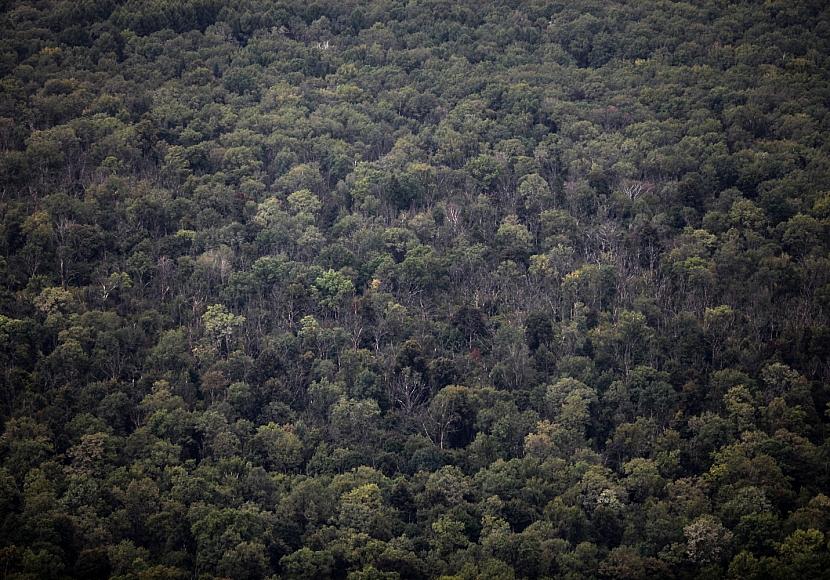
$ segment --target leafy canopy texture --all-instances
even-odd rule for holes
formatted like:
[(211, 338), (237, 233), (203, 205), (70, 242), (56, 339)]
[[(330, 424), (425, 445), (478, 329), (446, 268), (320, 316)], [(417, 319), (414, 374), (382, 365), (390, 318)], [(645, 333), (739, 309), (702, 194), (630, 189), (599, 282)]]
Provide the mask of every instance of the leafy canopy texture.
[(0, 576), (9, 580), (290, 579), (805, 579), (826, 577), (830, 558), (830, 10), (821, 0), (674, 1), (498, 0), (1, 0), (0, 16)]

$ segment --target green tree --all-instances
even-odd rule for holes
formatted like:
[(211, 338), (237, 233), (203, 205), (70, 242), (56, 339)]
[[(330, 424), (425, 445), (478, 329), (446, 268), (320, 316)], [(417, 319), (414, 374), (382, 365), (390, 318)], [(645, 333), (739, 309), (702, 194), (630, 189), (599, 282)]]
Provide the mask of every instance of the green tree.
[(353, 282), (346, 276), (342, 273), (330, 269), (314, 280), (314, 287), (318, 294), (318, 303), (325, 308), (332, 310), (336, 310), (344, 305), (346, 301), (354, 295), (355, 289)]
[(205, 331), (216, 344), (218, 350), (227, 352), (230, 348), (232, 344), (232, 340), (240, 327), (245, 323), (245, 317), (231, 313), (224, 305), (219, 304), (215, 304), (208, 307), (202, 317), (202, 321)]
[(256, 457), (266, 469), (277, 471), (291, 471), (297, 468), (302, 463), (304, 450), (302, 443), (296, 434), (292, 425), (281, 426), (274, 423), (269, 423), (258, 427), (251, 442)]

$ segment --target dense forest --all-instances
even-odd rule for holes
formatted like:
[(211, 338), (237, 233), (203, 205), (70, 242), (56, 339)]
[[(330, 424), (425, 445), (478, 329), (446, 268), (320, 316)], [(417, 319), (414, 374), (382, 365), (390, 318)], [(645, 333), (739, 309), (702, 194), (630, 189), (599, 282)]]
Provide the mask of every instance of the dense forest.
[(820, 0), (239, 0), (0, 0), (0, 579), (350, 579), (674, 578), (799, 579), (827, 577), (830, 564), (830, 7)]

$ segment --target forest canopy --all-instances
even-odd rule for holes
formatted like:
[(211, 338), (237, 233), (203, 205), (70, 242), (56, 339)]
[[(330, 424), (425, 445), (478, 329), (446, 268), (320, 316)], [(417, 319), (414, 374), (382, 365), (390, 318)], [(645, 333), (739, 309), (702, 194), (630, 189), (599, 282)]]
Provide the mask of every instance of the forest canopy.
[(821, 0), (680, 1), (572, 0), (0, 0), (0, 576), (5, 579), (385, 579), (657, 578), (804, 579), (826, 576), (830, 560), (830, 10)]

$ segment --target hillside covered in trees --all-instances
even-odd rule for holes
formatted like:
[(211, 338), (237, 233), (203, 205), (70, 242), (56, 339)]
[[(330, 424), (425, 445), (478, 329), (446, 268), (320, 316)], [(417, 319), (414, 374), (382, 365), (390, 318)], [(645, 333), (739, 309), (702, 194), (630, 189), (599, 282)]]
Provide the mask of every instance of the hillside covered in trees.
[(0, 579), (380, 579), (659, 578), (804, 579), (826, 577), (830, 559), (830, 11), (822, 0), (643, 2), (631, 0), (0, 0)]

